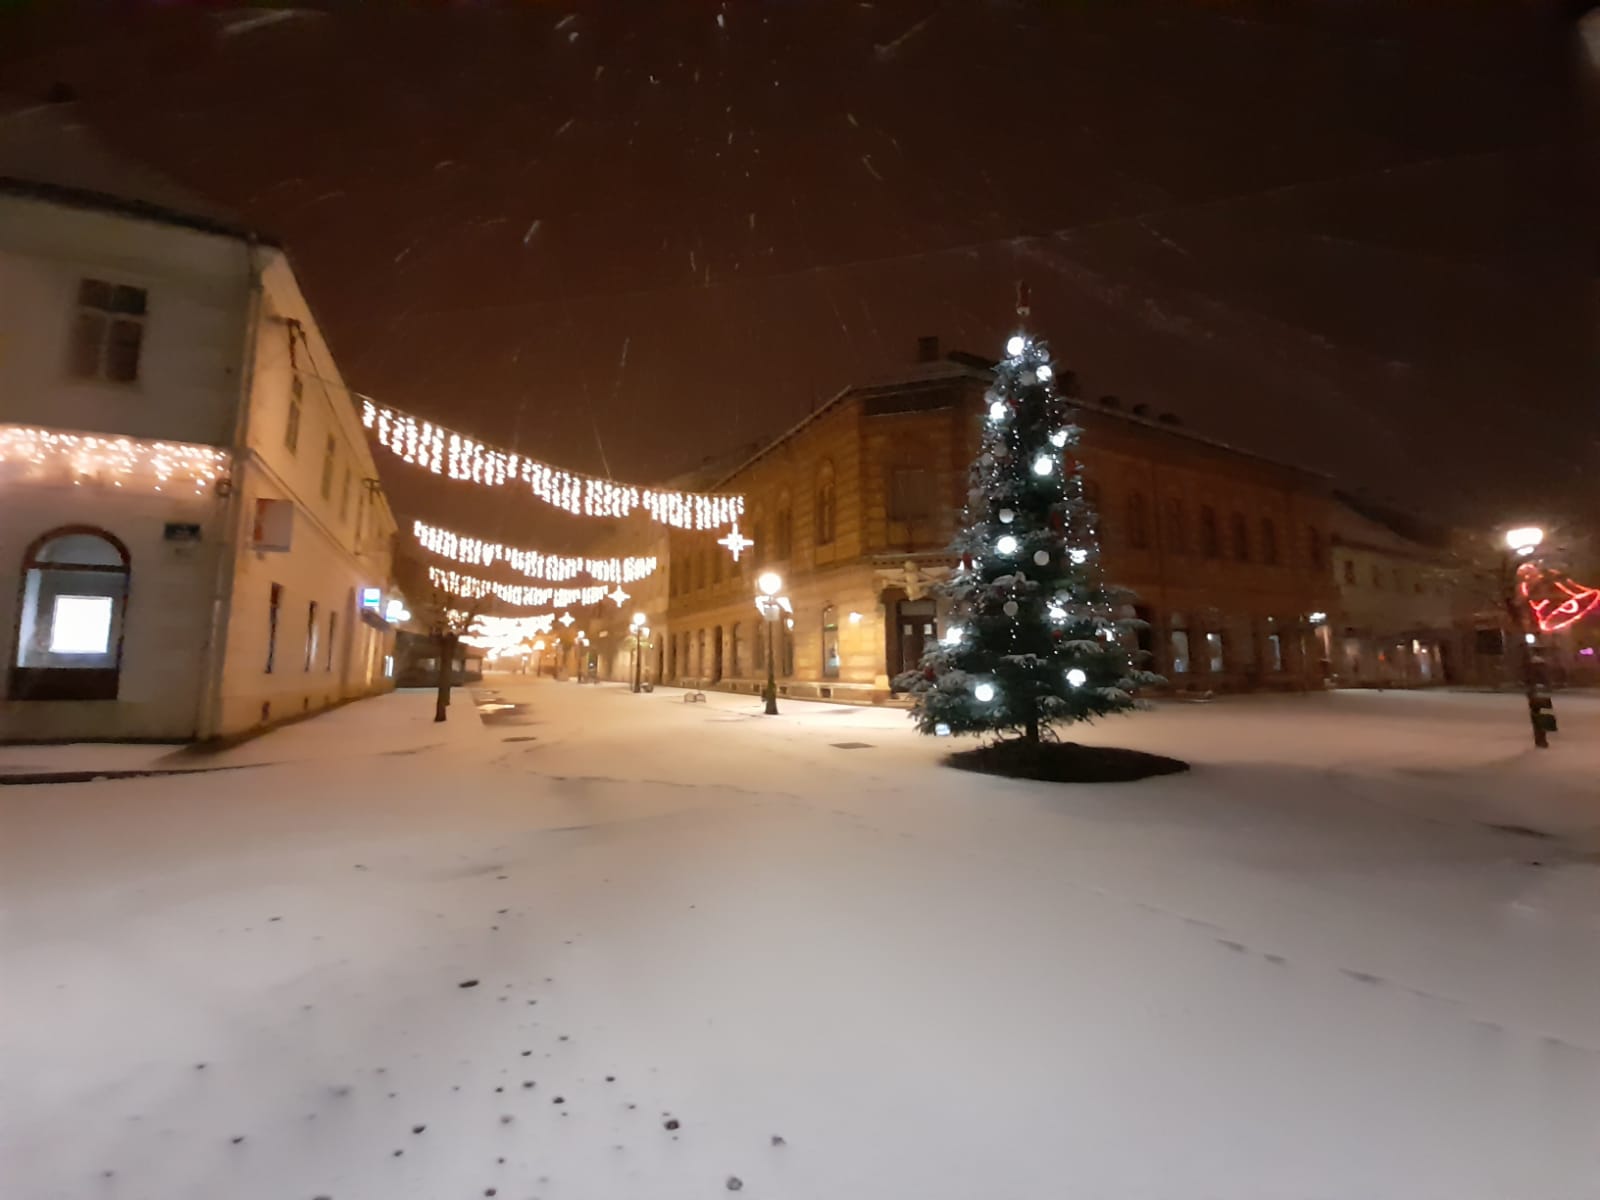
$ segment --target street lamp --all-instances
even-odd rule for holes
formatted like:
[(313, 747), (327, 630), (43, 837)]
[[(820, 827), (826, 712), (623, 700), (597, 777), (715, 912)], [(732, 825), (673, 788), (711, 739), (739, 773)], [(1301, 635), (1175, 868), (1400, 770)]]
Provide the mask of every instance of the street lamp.
[(1513, 559), (1530, 560), (1544, 540), (1544, 530), (1536, 526), (1509, 528), (1503, 538), (1509, 555), (1503, 567), (1504, 603), (1513, 630), (1522, 634), (1519, 645), (1524, 688), (1535, 747), (1548, 749), (1548, 733), (1557, 729), (1552, 699), (1543, 689), (1541, 675), (1542, 662), (1537, 641), (1537, 623), (1528, 621), (1530, 610), (1527, 603), (1519, 602), (1518, 579), (1522, 572), (1537, 573), (1537, 567), (1530, 561), (1513, 568)]
[(645, 614), (637, 611), (631, 619), (630, 628), (633, 640), (633, 673), (632, 692), (637, 694), (642, 691), (642, 640), (649, 637), (649, 631)]
[(1510, 529), (1505, 533), (1505, 545), (1515, 556), (1525, 558), (1532, 554), (1543, 542), (1545, 532), (1539, 527), (1530, 526)]
[(784, 581), (776, 572), (768, 571), (760, 575), (757, 581), (759, 592), (755, 600), (756, 607), (767, 624), (767, 680), (763, 695), (765, 703), (765, 715), (778, 715), (775, 670), (775, 628), (778, 621), (785, 612), (792, 611), (787, 597), (780, 596)]

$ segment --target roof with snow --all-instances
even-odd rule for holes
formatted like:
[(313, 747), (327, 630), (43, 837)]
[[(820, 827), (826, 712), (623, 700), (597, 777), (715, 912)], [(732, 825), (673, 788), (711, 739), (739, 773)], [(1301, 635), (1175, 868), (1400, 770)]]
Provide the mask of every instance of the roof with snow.
[(119, 213), (130, 217), (212, 234), (277, 245), (276, 241), (249, 229), (237, 216), (154, 170), (112, 152), (63, 104), (39, 104), (8, 109), (0, 104), (0, 191), (63, 205)]

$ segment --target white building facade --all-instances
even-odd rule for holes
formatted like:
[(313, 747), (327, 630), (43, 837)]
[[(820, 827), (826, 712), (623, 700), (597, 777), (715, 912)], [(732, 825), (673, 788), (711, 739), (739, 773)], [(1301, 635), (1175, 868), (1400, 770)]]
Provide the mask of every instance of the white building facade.
[(0, 162), (0, 655), (0, 741), (130, 739), (181, 741), (232, 736), (388, 688), (393, 633), (381, 615), (390, 596), (395, 527), (360, 422), (282, 250), (220, 221), (107, 192), (5, 176)]

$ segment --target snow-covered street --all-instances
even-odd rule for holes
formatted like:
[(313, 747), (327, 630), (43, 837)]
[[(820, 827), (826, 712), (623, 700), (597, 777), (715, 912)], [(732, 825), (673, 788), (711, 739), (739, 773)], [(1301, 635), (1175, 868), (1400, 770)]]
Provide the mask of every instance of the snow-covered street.
[[(1187, 758), (1192, 772), (1133, 784), (1070, 786), (1005, 781), (940, 767), (951, 743), (914, 737), (903, 712), (787, 702), (776, 719), (745, 698), (496, 680), (503, 707), (479, 720), (460, 694), (445, 732), (425, 721), (430, 697), (403, 693), (340, 710), (225, 753), (209, 773), (0, 788), (4, 1021), (0, 1028), (0, 1194), (20, 1200), (390, 1200), (746, 1197), (818, 1200), (1043, 1197), (1263, 1200), (1587, 1200), (1600, 1186), (1600, 697), (1558, 696), (1562, 730), (1547, 753), (1532, 751), (1519, 696), (1352, 693), (1167, 705), (1072, 735)], [(78, 755), (98, 769), (133, 763), (135, 748), (12, 749), (0, 774)]]

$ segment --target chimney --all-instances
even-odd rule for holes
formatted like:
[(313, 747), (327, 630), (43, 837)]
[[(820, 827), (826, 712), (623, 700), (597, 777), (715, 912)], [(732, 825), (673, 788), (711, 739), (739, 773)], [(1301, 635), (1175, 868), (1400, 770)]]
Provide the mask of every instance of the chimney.
[(930, 363), (940, 361), (940, 338), (936, 335), (925, 335), (919, 337), (917, 341), (917, 363)]

